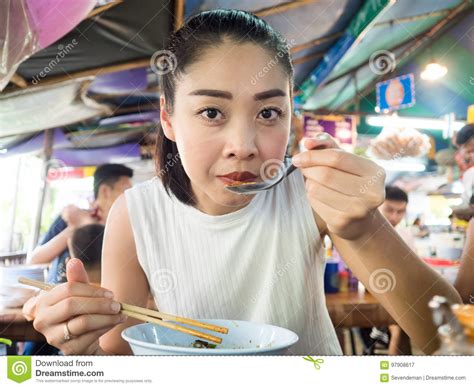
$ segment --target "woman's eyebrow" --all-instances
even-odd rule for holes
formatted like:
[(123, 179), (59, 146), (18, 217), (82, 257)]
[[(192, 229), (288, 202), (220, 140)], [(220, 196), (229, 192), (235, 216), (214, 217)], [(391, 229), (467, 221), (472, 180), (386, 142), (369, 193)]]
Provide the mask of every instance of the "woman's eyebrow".
[(286, 97), (286, 93), (283, 90), (279, 89), (272, 89), (270, 90), (258, 93), (254, 95), (254, 99), (257, 101), (263, 100), (275, 97)]
[[(211, 89), (199, 89), (189, 93), (189, 95), (198, 96), (207, 96), (211, 97), (222, 98), (231, 100), (233, 97), (232, 93), (226, 91)], [(254, 100), (257, 101), (263, 100), (275, 97), (286, 97), (286, 93), (280, 89), (273, 89), (258, 93), (254, 95)]]
[(199, 89), (189, 93), (189, 95), (200, 96), (207, 96), (221, 98), (230, 99), (234, 98), (230, 92), (220, 90), (208, 89)]

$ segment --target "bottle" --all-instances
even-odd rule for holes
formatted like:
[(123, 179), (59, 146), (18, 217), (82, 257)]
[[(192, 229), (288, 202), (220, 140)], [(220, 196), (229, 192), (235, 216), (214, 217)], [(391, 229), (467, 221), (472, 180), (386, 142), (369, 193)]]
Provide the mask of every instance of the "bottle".
[(348, 270), (349, 276), (348, 284), (349, 292), (357, 292), (358, 290), (359, 282), (357, 278), (352, 272), (349, 268)]
[(332, 259), (326, 260), (326, 265), (324, 275), (324, 287), (325, 293), (335, 293), (339, 292), (339, 281), (338, 262)]
[[(453, 311), (460, 308), (458, 305), (451, 306), (445, 297), (439, 296), (435, 296), (429, 303), (433, 316), (433, 321), (438, 328), (438, 334), (441, 344), (440, 348), (435, 353), (435, 355), (474, 355), (474, 338), (467, 337), (465, 333), (465, 329), (461, 324)], [(471, 326), (474, 322), (470, 322)]]
[(348, 271), (344, 270), (345, 271), (339, 272), (339, 291), (342, 292), (348, 292), (349, 290), (349, 275)]

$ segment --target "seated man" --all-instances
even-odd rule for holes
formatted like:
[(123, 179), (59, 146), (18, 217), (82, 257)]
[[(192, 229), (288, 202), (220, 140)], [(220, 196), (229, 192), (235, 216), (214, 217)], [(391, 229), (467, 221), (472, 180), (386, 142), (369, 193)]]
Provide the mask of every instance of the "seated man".
[(57, 218), (46, 234), (41, 244), (33, 251), (30, 262), (35, 264), (53, 262), (49, 272), (48, 282), (53, 283), (59, 283), (64, 281), (65, 265), (65, 260), (71, 255), (68, 251), (67, 242), (75, 229), (84, 225), (96, 222), (105, 223), (109, 212), (115, 200), (127, 189), (131, 187), (131, 179), (133, 176), (133, 170), (123, 165), (117, 164), (106, 164), (98, 167), (94, 174), (94, 188), (95, 208), (93, 212), (86, 210), (81, 210), (74, 206), (69, 206), (64, 209), (62, 215)]

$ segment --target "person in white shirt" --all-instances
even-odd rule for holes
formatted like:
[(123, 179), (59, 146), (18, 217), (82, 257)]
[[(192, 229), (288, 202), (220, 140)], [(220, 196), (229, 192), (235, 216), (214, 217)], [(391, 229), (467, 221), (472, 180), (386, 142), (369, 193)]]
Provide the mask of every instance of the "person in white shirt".
[[(157, 176), (128, 190), (115, 202), (108, 218), (104, 238), (101, 288), (91, 285), (81, 260), (69, 259), (66, 270), (68, 282), (39, 297), (36, 307), (24, 313), (34, 318), (34, 327), (65, 354), (131, 354), (131, 349), (121, 336), (121, 331), (139, 321), (120, 315), (120, 302), (146, 306), (150, 290), (160, 311), (192, 318), (218, 317), (268, 323), (289, 328), (299, 335), (300, 341), (290, 350), (292, 354), (342, 355), (325, 303), (323, 238), (328, 235), (354, 274), (379, 300), (422, 350), (430, 354), (438, 348), (436, 327), (432, 322), (428, 303), (434, 295), (442, 295), (455, 303), (461, 300), (456, 291), (412, 252), (377, 209), (384, 199), (384, 171), (374, 162), (342, 150), (329, 135), (305, 140), (306, 151), (293, 156), (292, 162), (299, 169), (272, 189), (252, 195), (238, 195), (226, 188), (232, 184), (259, 182), (275, 177), (287, 151), (293, 105), (293, 71), (289, 49), (279, 34), (263, 20), (245, 11), (220, 9), (202, 12), (192, 17), (170, 37), (166, 52), (171, 54), (169, 63), (161, 63), (160, 118)], [(392, 275), (396, 285), (388, 290), (380, 290), (374, 282), (381, 270)], [(405, 256), (403, 266), (397, 261)]]

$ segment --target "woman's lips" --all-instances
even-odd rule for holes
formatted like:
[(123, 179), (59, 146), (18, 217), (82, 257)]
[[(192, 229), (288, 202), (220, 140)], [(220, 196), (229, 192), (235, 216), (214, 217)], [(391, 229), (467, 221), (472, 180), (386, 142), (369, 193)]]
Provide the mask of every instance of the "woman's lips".
[(254, 174), (248, 171), (243, 171), (245, 172), (233, 172), (225, 175), (221, 175), (217, 177), (227, 184), (236, 184), (236, 182), (244, 182), (242, 183), (254, 182), (256, 181), (258, 177)]

